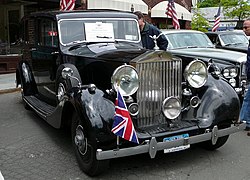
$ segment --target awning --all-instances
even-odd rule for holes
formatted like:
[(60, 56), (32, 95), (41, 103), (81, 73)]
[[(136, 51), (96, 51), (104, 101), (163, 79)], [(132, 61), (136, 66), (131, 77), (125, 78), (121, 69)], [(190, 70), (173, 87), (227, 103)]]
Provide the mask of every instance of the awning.
[[(168, 1), (163, 1), (154, 6), (151, 10), (151, 18), (159, 17), (162, 18), (167, 18), (167, 15), (165, 14), (167, 6), (168, 6)], [(186, 8), (182, 6), (177, 3), (173, 3), (175, 4), (175, 7), (178, 19), (181, 19), (191, 21), (192, 17), (192, 13), (189, 12)]]
[(132, 11), (140, 11), (145, 14), (148, 14), (148, 7), (146, 3), (141, 0), (89, 0), (87, 4), (88, 7), (86, 8), (91, 9), (111, 9), (125, 11), (131, 12)]

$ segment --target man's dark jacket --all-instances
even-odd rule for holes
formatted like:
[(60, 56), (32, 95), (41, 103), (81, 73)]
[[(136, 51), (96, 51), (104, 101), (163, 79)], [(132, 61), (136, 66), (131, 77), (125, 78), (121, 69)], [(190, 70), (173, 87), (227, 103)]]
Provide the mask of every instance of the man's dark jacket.
[[(156, 37), (162, 32), (156, 27), (146, 22), (144, 28), (141, 33), (142, 43), (144, 48), (149, 49), (154, 49), (155, 45), (154, 40), (149, 36), (153, 36), (156, 35)], [(168, 42), (164, 34), (161, 34), (157, 40), (157, 46), (158, 46), (160, 50), (166, 50), (168, 45)]]

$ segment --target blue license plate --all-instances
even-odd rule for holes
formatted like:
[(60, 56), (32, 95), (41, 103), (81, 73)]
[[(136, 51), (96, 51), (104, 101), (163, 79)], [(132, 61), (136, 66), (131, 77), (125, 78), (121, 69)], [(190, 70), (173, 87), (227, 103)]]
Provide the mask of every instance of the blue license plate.
[[(186, 145), (184, 145), (176, 147), (173, 147), (168, 149), (164, 149), (164, 153), (168, 153), (184, 150), (190, 148), (190, 144)], [(180, 135), (169, 137), (163, 139), (164, 142), (174, 141), (185, 138), (189, 137), (189, 134), (183, 134), (181, 135)]]

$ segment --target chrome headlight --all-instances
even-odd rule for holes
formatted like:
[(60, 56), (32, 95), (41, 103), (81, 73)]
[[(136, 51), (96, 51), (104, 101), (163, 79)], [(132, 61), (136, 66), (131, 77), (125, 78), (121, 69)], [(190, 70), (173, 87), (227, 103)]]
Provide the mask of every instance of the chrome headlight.
[(230, 78), (232, 79), (229, 79), (229, 83), (230, 83), (232, 87), (236, 87), (236, 80), (234, 78)]
[(235, 77), (237, 76), (237, 69), (235, 68), (231, 68), (230, 71), (230, 76), (234, 78)]
[(174, 119), (178, 117), (180, 115), (181, 111), (181, 104), (179, 100), (180, 99), (178, 99), (174, 97), (170, 97), (166, 98), (163, 102), (162, 107), (162, 111), (166, 118), (170, 119)]
[(206, 82), (208, 77), (208, 73), (207, 68), (204, 62), (203, 62), (199, 60), (195, 60), (193, 61), (187, 65), (184, 72), (184, 76), (185, 78), (191, 86), (195, 88), (199, 88), (203, 86)]
[(229, 78), (230, 77), (229, 73), (229, 69), (224, 69), (223, 71), (223, 75), (225, 78)]
[(225, 68), (223, 71), (223, 75), (225, 78), (229, 78), (233, 77), (233, 78), (237, 76), (238, 74), (237, 68)]
[(133, 94), (138, 90), (139, 86), (138, 74), (136, 70), (133, 66), (127, 65), (123, 65), (121, 66), (120, 66), (116, 69), (115, 70), (111, 78), (112, 87), (117, 91), (118, 87), (121, 94), (121, 95), (125, 96), (129, 96)]

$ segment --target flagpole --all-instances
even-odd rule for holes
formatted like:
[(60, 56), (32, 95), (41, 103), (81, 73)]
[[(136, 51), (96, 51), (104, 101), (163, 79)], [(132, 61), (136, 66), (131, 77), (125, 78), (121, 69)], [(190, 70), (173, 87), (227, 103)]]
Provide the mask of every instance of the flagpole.
[[(119, 140), (119, 136), (117, 136), (117, 149), (119, 149), (119, 144), (120, 144)], [(117, 88), (117, 93), (120, 86), (120, 81), (118, 81)]]
[(117, 149), (119, 149), (119, 136), (117, 136)]

